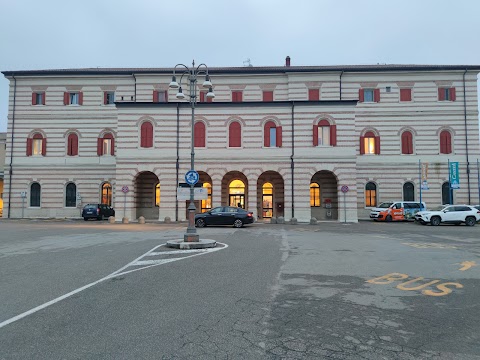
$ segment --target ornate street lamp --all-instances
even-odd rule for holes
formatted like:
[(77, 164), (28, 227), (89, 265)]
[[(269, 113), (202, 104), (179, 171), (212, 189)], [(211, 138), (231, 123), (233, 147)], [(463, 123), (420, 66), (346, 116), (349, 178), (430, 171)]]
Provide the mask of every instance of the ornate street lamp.
[[(170, 88), (174, 89), (178, 89), (176, 96), (177, 99), (182, 100), (188, 96), (192, 111), (191, 122), (191, 172), (195, 173), (194, 162), (194, 121), (195, 107), (197, 100), (197, 89), (196, 87), (198, 76), (205, 76), (205, 79), (202, 85), (204, 88), (208, 89), (207, 98), (213, 98), (216, 96), (213, 92), (212, 85), (208, 72), (208, 67), (203, 63), (195, 67), (195, 62), (192, 60), (192, 69), (183, 64), (177, 64), (174, 69), (172, 79), (169, 85)], [(188, 225), (186, 233), (184, 235), (184, 242), (199, 242), (199, 236), (196, 231), (195, 224), (195, 210), (196, 210), (194, 202), (194, 183), (190, 183), (190, 203), (188, 209)], [(182, 83), (184, 76), (187, 76), (189, 89), (189, 95), (186, 96), (183, 92)], [(183, 72), (178, 83), (176, 79), (176, 71), (179, 67)]]

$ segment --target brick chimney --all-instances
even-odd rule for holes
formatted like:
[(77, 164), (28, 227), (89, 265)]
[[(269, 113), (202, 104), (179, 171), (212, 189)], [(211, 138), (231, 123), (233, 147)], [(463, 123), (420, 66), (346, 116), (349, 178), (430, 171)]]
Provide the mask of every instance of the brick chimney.
[(285, 61), (285, 65), (286, 67), (290, 67), (290, 58), (291, 57), (287, 56)]

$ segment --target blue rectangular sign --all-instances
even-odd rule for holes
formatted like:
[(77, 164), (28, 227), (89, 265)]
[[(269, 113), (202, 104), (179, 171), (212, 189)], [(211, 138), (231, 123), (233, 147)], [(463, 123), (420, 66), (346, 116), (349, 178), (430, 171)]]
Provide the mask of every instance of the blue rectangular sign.
[(450, 188), (453, 189), (458, 189), (460, 188), (459, 175), (459, 169), (458, 162), (450, 162), (450, 170), (449, 168), (450, 174), (449, 173), (450, 179)]

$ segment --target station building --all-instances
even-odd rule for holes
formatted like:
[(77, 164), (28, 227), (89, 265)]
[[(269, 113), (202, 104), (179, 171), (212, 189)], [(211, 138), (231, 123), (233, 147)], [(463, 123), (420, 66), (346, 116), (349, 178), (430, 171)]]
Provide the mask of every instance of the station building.
[[(208, 193), (208, 199), (196, 201), (197, 212), (223, 205), (240, 206), (252, 211), (259, 221), (277, 217), (307, 221), (312, 218), (352, 222), (368, 217), (371, 208), (385, 200), (423, 200), (429, 207), (450, 202), (476, 204), (479, 200), (477, 161), (480, 157), (477, 88), (477, 76), (480, 66), (446, 65), (296, 66), (291, 66), (288, 56), (284, 66), (208, 68), (216, 97), (210, 102), (199, 78), (194, 121), (195, 169)], [(187, 201), (177, 199), (177, 188), (190, 168), (192, 109), (188, 100), (176, 100), (177, 90), (169, 88), (174, 68), (87, 68), (79, 69), (4, 71), (4, 76), (10, 80), (8, 124), (3, 196), (5, 217), (79, 217), (81, 208), (88, 203), (107, 203), (114, 207), (118, 217), (181, 221), (186, 219)], [(450, 190), (448, 162), (458, 162), (460, 189)], [(428, 164), (428, 190), (420, 190), (422, 164)], [(188, 85), (183, 83), (184, 94), (188, 94)]]

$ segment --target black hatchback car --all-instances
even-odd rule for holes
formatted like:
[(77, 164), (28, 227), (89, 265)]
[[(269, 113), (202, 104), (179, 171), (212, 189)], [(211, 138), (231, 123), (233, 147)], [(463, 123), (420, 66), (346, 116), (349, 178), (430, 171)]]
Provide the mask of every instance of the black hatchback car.
[(210, 210), (206, 212), (195, 215), (195, 223), (196, 227), (204, 227), (208, 225), (232, 225), (237, 228), (241, 228), (245, 224), (250, 224), (254, 222), (253, 213), (241, 208), (235, 207), (225, 206), (227, 207), (217, 207)]
[(111, 206), (104, 204), (89, 204), (85, 205), (82, 211), (82, 216), (86, 222), (89, 219), (94, 219), (101, 220), (105, 218), (107, 218), (111, 216), (115, 216), (115, 212), (113, 208)]

